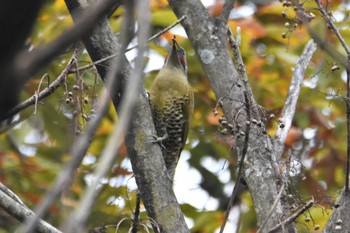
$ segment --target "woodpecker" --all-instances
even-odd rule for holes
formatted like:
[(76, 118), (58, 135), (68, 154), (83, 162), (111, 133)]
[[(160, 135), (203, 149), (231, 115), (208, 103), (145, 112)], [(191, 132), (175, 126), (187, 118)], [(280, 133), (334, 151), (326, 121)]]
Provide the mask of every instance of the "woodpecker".
[(164, 160), (168, 171), (169, 176), (172, 182), (174, 178), (176, 166), (187, 138), (191, 116), (193, 112), (194, 104), (194, 99), (191, 87), (188, 81), (186, 56), (183, 48), (179, 46), (174, 35), (171, 49), (165, 60), (164, 65), (156, 77), (150, 89), (150, 102), (157, 135), (156, 141), (160, 143)]

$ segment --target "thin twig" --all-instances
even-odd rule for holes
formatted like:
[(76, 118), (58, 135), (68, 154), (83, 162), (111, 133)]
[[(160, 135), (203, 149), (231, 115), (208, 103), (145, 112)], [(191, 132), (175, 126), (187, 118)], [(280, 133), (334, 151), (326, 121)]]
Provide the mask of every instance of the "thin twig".
[(337, 63), (342, 65), (346, 68), (350, 68), (350, 65), (348, 65), (347, 58), (342, 54), (332, 47), (329, 42), (321, 38), (316, 31), (315, 31), (309, 26), (307, 26), (308, 31), (311, 37), (317, 44), (319, 48), (323, 50), (334, 59)]
[(36, 115), (37, 111), (37, 106), (39, 97), (39, 93), (41, 88), (42, 83), (45, 77), (46, 78), (48, 79), (48, 85), (50, 85), (50, 78), (48, 74), (46, 74), (48, 73), (44, 74), (42, 78), (41, 77), (38, 87), (36, 92), (35, 90), (34, 98), (35, 96), (34, 112), (33, 114)]
[(80, 39), (82, 35), (83, 35), (90, 31), (94, 25), (98, 22), (100, 18), (104, 16), (107, 11), (115, 4), (115, 0), (107, 0), (103, 1), (100, 1), (96, 4), (90, 8), (86, 10), (86, 13), (81, 16), (77, 21), (73, 27), (64, 32), (53, 41), (43, 48), (39, 48), (29, 53), (26, 51), (18, 55), (15, 64), (13, 71), (16, 77), (21, 77), (23, 82), (29, 79), (31, 76), (33, 74), (45, 64), (49, 63), (53, 59), (58, 55), (62, 53), (62, 51), (70, 45)]
[(342, 36), (341, 35), (338, 29), (335, 25), (332, 19), (323, 7), (320, 1), (321, 0), (315, 0), (318, 6), (318, 9), (321, 13), (328, 26), (333, 30), (339, 41), (343, 47), (345, 51), (346, 52), (348, 57), (350, 57), (350, 49), (349, 47)]
[(4, 121), (4, 120), (12, 117), (16, 114), (39, 101), (53, 93), (56, 89), (58, 89), (68, 75), (70, 69), (73, 67), (78, 56), (77, 52), (75, 51), (64, 69), (58, 77), (50, 84), (43, 90), (39, 93), (34, 94), (34, 95), (16, 106), (9, 111), (7, 113), (0, 116), (0, 122)]
[(137, 196), (136, 203), (133, 219), (133, 223), (131, 231), (133, 233), (137, 233), (139, 228), (139, 222), (140, 206), (141, 199), (141, 195), (138, 191)]
[[(220, 228), (220, 229), (219, 233), (223, 233), (227, 221), (229, 216), (230, 211), (233, 205), (234, 200), (237, 198), (239, 184), (240, 184), (242, 178), (243, 168), (244, 161), (248, 150), (249, 140), (250, 124), (246, 124), (244, 143), (241, 158), (239, 163), (237, 179), (230, 198), (229, 201), (225, 214), (223, 222)], [(251, 104), (249, 100), (248, 95), (246, 91), (244, 91), (245, 105), (247, 115), (247, 119), (251, 119), (250, 118), (251, 113), (250, 112)]]
[[(228, 25), (227, 28), (227, 34), (234, 58), (234, 62), (235, 64), (240, 77), (243, 82), (245, 89), (248, 93), (248, 94), (254, 106), (255, 103), (254, 96), (251, 87), (249, 84), (248, 76), (246, 70), (246, 68), (243, 61), (239, 46), (239, 40), (235, 40), (232, 32), (230, 27)], [(240, 33), (239, 27), (237, 30), (237, 39), (241, 37), (240, 36), (239, 31)]]
[(293, 222), (302, 214), (307, 210), (314, 205), (314, 200), (311, 200), (307, 203), (297, 212), (281, 223), (276, 226), (267, 232), (270, 233), (280, 232), (281, 228)]
[[(91, 63), (87, 65), (83, 66), (78, 69), (72, 69), (68, 72), (73, 73), (79, 70), (80, 71), (86, 70), (92, 68), (92, 67), (104, 62), (113, 58), (118, 55), (116, 53)], [(157, 38), (161, 35), (168, 31), (186, 19), (187, 18), (185, 15), (181, 17), (177, 21), (172, 24), (154, 35), (152, 37), (148, 38), (147, 42), (149, 42)], [(140, 45), (136, 45), (126, 49), (126, 53), (127, 52), (134, 49), (138, 47)]]
[(268, 222), (269, 219), (277, 205), (278, 204), (284, 190), (285, 183), (283, 183), (277, 196), (274, 202), (267, 215), (267, 217), (266, 217), (261, 225), (258, 230), (257, 233), (259, 233), (263, 232), (263, 231), (265, 227)]
[[(347, 100), (350, 96), (350, 49), (349, 47), (340, 33), (329, 14), (326, 11), (319, 0), (315, 0), (318, 6), (318, 8), (327, 24), (332, 30), (335, 34), (345, 51), (347, 55), (347, 63), (345, 67), (346, 68), (347, 80), (347, 88), (346, 86), (347, 94), (346, 92)], [(349, 178), (350, 172), (350, 105), (349, 101), (346, 101), (346, 105), (347, 127), (347, 160), (346, 165), (345, 186), (345, 192), (348, 193), (349, 191), (350, 182)], [(327, 3), (328, 5), (328, 0)]]
[[(349, 101), (347, 101), (346, 102), (346, 106), (347, 124), (347, 152), (346, 171), (345, 188), (345, 192), (348, 193), (349, 193), (350, 183), (349, 185), (350, 165), (350, 105)], [(347, 90), (346, 97), (347, 95), (347, 100), (350, 98), (350, 70), (348, 69), (346, 69), (347, 81)]]

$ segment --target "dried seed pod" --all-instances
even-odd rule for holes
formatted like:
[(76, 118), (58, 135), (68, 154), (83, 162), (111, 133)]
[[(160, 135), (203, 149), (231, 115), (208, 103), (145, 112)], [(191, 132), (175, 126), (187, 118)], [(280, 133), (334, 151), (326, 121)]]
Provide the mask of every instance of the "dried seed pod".
[(224, 127), (226, 127), (228, 123), (227, 121), (223, 120), (223, 122), (222, 120), (220, 124)]
[(222, 117), (218, 119), (218, 122), (221, 124), (222, 121), (227, 121), (225, 117)]
[(335, 65), (332, 66), (331, 70), (332, 72), (336, 71), (340, 69), (340, 67), (335, 64)]
[(220, 130), (220, 133), (224, 135), (226, 135), (228, 132), (229, 131), (225, 128), (224, 128)]
[(87, 119), (88, 117), (85, 113), (81, 113), (83, 114), (81, 115), (83, 119)]
[(73, 90), (76, 91), (80, 90), (80, 87), (77, 85), (73, 85)]
[(84, 98), (84, 103), (87, 104), (89, 103), (89, 98), (87, 97)]

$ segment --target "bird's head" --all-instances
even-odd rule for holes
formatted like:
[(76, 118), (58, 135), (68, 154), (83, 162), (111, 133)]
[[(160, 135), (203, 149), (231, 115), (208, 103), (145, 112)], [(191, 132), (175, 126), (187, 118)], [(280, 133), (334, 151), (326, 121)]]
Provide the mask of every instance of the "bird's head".
[(180, 46), (178, 44), (176, 40), (176, 39), (175, 35), (174, 38), (172, 40), (173, 44), (171, 49), (165, 60), (165, 62), (164, 66), (174, 66), (180, 69), (186, 74), (187, 72), (187, 64), (185, 50)]

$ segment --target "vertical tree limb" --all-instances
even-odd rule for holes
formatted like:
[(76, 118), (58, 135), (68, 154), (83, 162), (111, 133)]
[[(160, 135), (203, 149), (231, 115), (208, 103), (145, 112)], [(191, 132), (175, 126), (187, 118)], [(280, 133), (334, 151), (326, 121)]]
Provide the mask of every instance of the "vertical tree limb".
[(305, 47), (303, 52), (294, 70), (293, 76), (289, 87), (289, 91), (287, 95), (281, 115), (282, 123), (284, 127), (279, 127), (276, 134), (274, 143), (276, 159), (279, 160), (283, 154), (284, 148), (284, 144), (288, 133), (291, 126), (292, 122), (295, 112), (300, 91), (304, 77), (305, 72), (308, 66), (313, 54), (317, 47), (315, 43), (311, 39)]
[[(148, 213), (149, 217), (156, 221), (162, 232), (169, 233), (177, 232), (184, 233), (189, 231), (180, 208), (173, 191), (171, 185), (159, 145), (150, 142), (151, 135), (155, 135), (155, 131), (149, 104), (143, 83), (140, 83), (140, 89), (137, 98), (137, 103), (134, 111), (133, 118), (125, 139), (127, 150), (133, 169), (137, 184), (141, 194), (142, 199)], [(118, 52), (119, 51), (120, 43), (114, 35), (106, 18), (104, 18), (95, 29), (92, 33), (83, 38), (84, 45), (93, 61), (97, 61)], [(130, 65), (127, 61), (125, 55), (123, 55), (124, 62), (123, 63), (124, 70), (115, 77), (118, 81), (118, 85), (113, 86), (114, 93), (112, 99), (113, 103), (119, 115), (123, 109), (120, 109), (121, 98), (123, 98), (126, 81), (130, 73)], [(79, 4), (68, 4), (69, 12), (75, 12), (82, 11), (85, 9)], [(98, 65), (97, 70), (103, 80), (108, 67), (104, 65)], [(72, 1), (78, 2), (75, 0), (69, 0)], [(76, 17), (73, 13), (73, 18)]]

